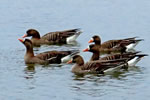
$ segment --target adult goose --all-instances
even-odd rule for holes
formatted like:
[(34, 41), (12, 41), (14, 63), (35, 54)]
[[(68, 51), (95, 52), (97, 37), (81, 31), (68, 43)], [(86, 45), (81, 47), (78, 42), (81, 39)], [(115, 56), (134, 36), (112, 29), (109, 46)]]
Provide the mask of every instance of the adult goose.
[(99, 73), (104, 74), (104, 73), (106, 70), (114, 68), (119, 66), (123, 66), (125, 65), (124, 61), (120, 60), (116, 61), (118, 60), (114, 61), (90, 61), (86, 63), (85, 64), (83, 59), (80, 55), (76, 55), (74, 56), (73, 56), (72, 60), (71, 60), (67, 62), (68, 64), (73, 63), (75, 63), (75, 65), (73, 65), (72, 70), (73, 73), (81, 74), (86, 73)]
[(101, 51), (110, 51), (108, 52), (113, 51), (119, 51), (123, 52), (128, 51), (134, 48), (139, 42), (143, 40), (144, 39), (136, 39), (137, 37), (128, 38), (115, 40), (109, 40), (103, 43), (101, 43), (101, 38), (99, 36), (95, 35), (91, 38), (92, 39), (88, 41), (88, 43), (92, 43), (93, 42), (97, 45), (99, 45)]
[(27, 29), (25, 36), (24, 34), (23, 38), (28, 37), (32, 37), (31, 40), (34, 46), (38, 46), (44, 44), (65, 44), (75, 41), (76, 39), (82, 32), (80, 29), (74, 29), (66, 30), (62, 31), (50, 32), (41, 37), (39, 32), (37, 30), (33, 29), (29, 29), (28, 31)]
[(127, 59), (127, 62), (128, 66), (135, 66), (137, 62), (139, 62), (141, 59), (142, 58), (145, 56), (149, 56), (146, 54), (137, 54), (140, 52), (129, 52), (121, 54), (112, 54), (107, 56), (101, 57), (100, 56), (99, 48), (94, 44), (90, 44), (92, 45), (88, 45), (90, 46), (82, 51), (84, 52), (88, 51), (93, 53), (92, 57), (91, 57), (90, 61), (94, 61), (98, 60), (103, 61), (114, 60), (123, 59)]
[(18, 39), (19, 41), (25, 45), (26, 49), (26, 53), (24, 57), (24, 60), (26, 64), (59, 64), (65, 62), (66, 62), (71, 59), (72, 56), (78, 53), (80, 52), (78, 50), (68, 51), (49, 51), (45, 52), (35, 55), (34, 56), (33, 47), (31, 40), (27, 39), (23, 40), (24, 39)]

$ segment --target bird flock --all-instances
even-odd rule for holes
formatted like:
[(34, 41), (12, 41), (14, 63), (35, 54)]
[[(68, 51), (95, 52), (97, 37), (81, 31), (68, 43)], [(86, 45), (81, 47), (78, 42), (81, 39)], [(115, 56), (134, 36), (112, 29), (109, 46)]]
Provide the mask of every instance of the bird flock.
[[(21, 43), (23, 43), (26, 48), (26, 52), (24, 58), (25, 63), (28, 64), (41, 64), (45, 65), (50, 64), (55, 64), (66, 63), (71, 64), (69, 63), (74, 63), (74, 64), (71, 71), (74, 73), (98, 73), (103, 74), (110, 71), (110, 70), (119, 69), (117, 68), (122, 69), (134, 66), (145, 56), (149, 56), (147, 54), (143, 54), (139, 51), (135, 51), (134, 49), (137, 44), (141, 41), (143, 41), (143, 39), (138, 39), (138, 37), (135, 37), (120, 39), (109, 40), (105, 42), (101, 43), (101, 39), (99, 35), (95, 35), (90, 39), (88, 43), (93, 43), (88, 46), (88, 48), (84, 49), (83, 52), (91, 52), (92, 56), (89, 61), (85, 63), (83, 57), (79, 54), (80, 50), (73, 50), (59, 51), (55, 50), (51, 51), (46, 51), (35, 55), (34, 52), (33, 48), (36, 46), (40, 46), (45, 44), (47, 45), (68, 44), (71, 42), (76, 41), (77, 37), (83, 32), (79, 29), (72, 29), (60, 31), (52, 32), (50, 32), (42, 36), (40, 36), (40, 34), (37, 30), (33, 29), (28, 29), (30, 30), (27, 30), (23, 37), (18, 39)], [(31, 39), (26, 39), (26, 37), (31, 37)], [(100, 56), (105, 53), (105, 56)]]

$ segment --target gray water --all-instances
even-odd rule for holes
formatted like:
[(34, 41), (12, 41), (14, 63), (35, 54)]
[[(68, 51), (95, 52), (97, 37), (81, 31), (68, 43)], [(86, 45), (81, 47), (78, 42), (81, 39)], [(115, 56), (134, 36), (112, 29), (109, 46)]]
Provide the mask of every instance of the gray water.
[[(150, 47), (149, 42), (150, 44), (150, 0), (1, 0), (0, 3), (0, 70), (0, 100), (105, 100), (149, 100), (150, 96), (150, 74), (149, 57), (146, 57), (139, 62), (137, 66), (133, 67), (126, 71), (121, 71), (114, 73), (111, 75), (99, 76), (101, 75), (93, 75), (77, 76), (71, 72), (71, 65), (66, 64), (56, 65), (47, 65), (49, 66), (36, 65), (32, 67), (25, 65), (24, 60), (25, 49), (24, 45), (20, 43), (17, 39), (21, 37), (25, 33), (27, 29), (32, 28), (36, 29), (43, 35), (48, 32), (53, 31), (75, 28), (82, 28), (84, 32), (80, 36), (77, 40), (77, 43), (74, 45), (52, 46), (43, 46), (39, 48), (34, 48), (36, 54), (44, 51), (53, 50), (59, 50), (78, 49), (82, 50), (88, 46), (88, 41), (94, 34), (100, 35), (103, 41), (111, 39), (117, 39), (130, 37), (137, 36), (144, 39), (138, 46), (137, 44), (136, 50), (141, 51), (144, 53), (149, 54)], [(79, 53), (84, 57), (85, 61), (88, 61), (92, 55), (89, 53), (83, 53)]]

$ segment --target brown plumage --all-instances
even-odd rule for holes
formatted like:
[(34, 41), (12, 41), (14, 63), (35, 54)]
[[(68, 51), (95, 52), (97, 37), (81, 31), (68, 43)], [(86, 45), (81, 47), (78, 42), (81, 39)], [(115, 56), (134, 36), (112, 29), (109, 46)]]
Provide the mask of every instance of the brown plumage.
[(147, 56), (149, 55), (145, 54), (137, 54), (140, 52), (129, 52), (121, 54), (112, 54), (107, 56), (101, 57), (100, 56), (99, 48), (94, 44), (91, 45), (90, 44), (88, 48), (83, 50), (84, 52), (88, 51), (93, 53), (92, 57), (91, 57), (90, 61), (98, 61), (96, 60), (101, 61), (106, 61), (115, 60), (113, 61), (121, 59), (119, 60), (123, 59), (122, 60), (124, 59), (126, 63), (127, 62), (129, 66), (132, 66), (136, 64), (142, 57)]
[(75, 64), (72, 68), (72, 72), (77, 73), (104, 73), (104, 71), (110, 68), (113, 68), (124, 65), (125, 64), (124, 61), (119, 60), (117, 61), (118, 60), (114, 61), (103, 61), (105, 62), (97, 61), (92, 61), (85, 63), (84, 62), (83, 58), (79, 55), (75, 55), (72, 59), (72, 60), (67, 63), (75, 63)]
[(109, 40), (103, 43), (101, 43), (101, 40), (99, 36), (95, 35), (96, 36), (93, 36), (91, 40), (90, 39), (89, 43), (93, 42), (99, 47), (99, 51), (102, 53), (108, 53), (115, 52), (113, 53), (117, 52), (121, 52), (122, 53), (128, 50), (128, 49), (132, 49), (139, 43), (137, 42), (144, 40), (142, 39), (138, 39), (136, 40), (137, 37), (128, 38), (124, 39), (113, 40)]
[(133, 52), (135, 53), (130, 52), (122, 54), (112, 54), (107, 56), (101, 57), (100, 58), (100, 53), (99, 49), (95, 44), (91, 44), (90, 46), (89, 44), (89, 47), (83, 50), (84, 52), (88, 51), (93, 53), (92, 57), (91, 57), (90, 61), (101, 60), (110, 60), (121, 59), (125, 59), (125, 58), (129, 59), (133, 57), (138, 53), (140, 52)]
[[(26, 37), (30, 37), (30, 36), (32, 37), (31, 40), (34, 46), (38, 46), (44, 44), (65, 44), (71, 41), (75, 41), (75, 39), (79, 36), (81, 32), (80, 29), (74, 29), (66, 30), (62, 31), (50, 32), (41, 37), (39, 32), (37, 30), (33, 29), (29, 29), (23, 37), (23, 38)], [(69, 39), (67, 38), (71, 37), (74, 36), (72, 39)]]
[(28, 64), (47, 64), (58, 63), (58, 64), (62, 62), (62, 58), (66, 56), (71, 55), (78, 53), (78, 50), (68, 51), (49, 51), (38, 54), (36, 56), (34, 55), (32, 42), (28, 39), (23, 40), (21, 39), (17, 39), (24, 44), (26, 48), (26, 53), (24, 57), (25, 63)]

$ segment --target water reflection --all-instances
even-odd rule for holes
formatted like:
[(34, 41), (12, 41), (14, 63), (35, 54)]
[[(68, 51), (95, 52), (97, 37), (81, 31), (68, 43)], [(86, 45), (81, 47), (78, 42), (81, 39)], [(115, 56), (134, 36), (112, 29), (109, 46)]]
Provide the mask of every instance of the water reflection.
[(135, 73), (141, 73), (142, 71), (140, 68), (142, 67), (138, 66), (129, 66), (131, 67), (127, 67), (129, 68), (127, 69), (114, 70), (110, 73), (103, 74), (93, 73), (95, 74), (91, 73), (81, 74), (77, 74), (77, 73), (73, 75), (73, 80), (84, 81), (82, 80), (91, 79), (95, 79), (100, 78), (106, 75), (112, 78), (115, 78), (120, 80), (120, 79), (128, 76), (129, 75), (125, 73), (129, 73), (132, 72), (132, 74)]
[(26, 66), (25, 71), (30, 72), (36, 73), (35, 72), (35, 64), (26, 64), (27, 68)]
[(141, 67), (139, 66), (131, 66), (127, 69), (122, 69), (118, 71), (117, 71), (110, 75), (111, 78), (115, 78), (116, 79), (121, 80), (128, 76), (132, 74), (133, 75), (138, 73), (142, 73)]
[(101, 74), (84, 74), (80, 75), (82, 74), (78, 75), (80, 74), (76, 75), (78, 74), (72, 76), (74, 81), (71, 86), (71, 90), (75, 92), (75, 94), (79, 95), (81, 96), (87, 94), (85, 95), (89, 95), (93, 97), (99, 97), (103, 95), (105, 95), (105, 90), (101, 88), (103, 84), (104, 85), (106, 83), (108, 78), (106, 78), (108, 77)]
[[(112, 72), (114, 73), (102, 74), (75, 74), (72, 76), (74, 81), (82, 82), (86, 81), (91, 82), (99, 82), (97, 83), (105, 82), (110, 79), (124, 80), (124, 78), (131, 75), (132, 76), (138, 74), (142, 74), (142, 71), (140, 66), (131, 66), (127, 69), (122, 69), (114, 71)], [(106, 76), (107, 78), (105, 81)], [(78, 85), (80, 85), (79, 83)]]
[(35, 73), (36, 73), (35, 69), (35, 65), (33, 64), (26, 64), (27, 66), (24, 70), (25, 74), (26, 74), (25, 78), (28, 79), (29, 79), (33, 78)]
[(53, 64), (45, 65), (31, 64), (26, 64), (26, 66), (24, 70), (25, 76), (26, 79), (30, 79), (34, 78), (34, 76), (36, 73), (36, 68), (40, 68), (39, 67), (41, 68), (48, 69), (53, 69), (57, 67), (61, 67), (65, 65), (63, 64)]
[(108, 91), (111, 92), (113, 92), (115, 88), (120, 88), (119, 90), (123, 89), (127, 89), (129, 88), (125, 87), (125, 84), (124, 83), (128, 82), (129, 84), (131, 80), (127, 80), (129, 76), (132, 77), (137, 76), (137, 74), (141, 74), (142, 72), (141, 67), (139, 66), (133, 66), (126, 69), (121, 69), (119, 72), (118, 70), (113, 72), (113, 73), (105, 75), (99, 74), (74, 74), (72, 77), (73, 82), (72, 82), (71, 86), (71, 90), (75, 92), (78, 95), (89, 95), (93, 97), (100, 97), (106, 95), (107, 95)]
[[(30, 66), (26, 65), (25, 68), (19, 66), (24, 66), (23, 56), (25, 51), (23, 50), (25, 49), (22, 45), (15, 41), (17, 37), (21, 37), (23, 35), (19, 34), (30, 27), (36, 28), (42, 31), (54, 30), (59, 30), (72, 27), (82, 27), (85, 31), (85, 33), (81, 34), (77, 41), (80, 43), (76, 43), (60, 46), (62, 45), (55, 46), (53, 45), (49, 46), (43, 45), (40, 47), (34, 48), (36, 53), (53, 50), (66, 50), (70, 49), (87, 47), (87, 42), (93, 35), (93, 33), (98, 33), (98, 35), (102, 36), (104, 40), (110, 40), (110, 38), (121, 38), (135, 36), (140, 36), (146, 40), (146, 41), (140, 43), (137, 47), (138, 50), (149, 53), (148, 44), (150, 40), (149, 38), (150, 27), (149, 20), (150, 0), (88, 0), (85, 2), (82, 0), (52, 0), (54, 1), (47, 0), (35, 2), (37, 0), (23, 0), (17, 1), (5, 0), (1, 0), (1, 7), (0, 5), (1, 17), (0, 23), (1, 29), (1, 36), (0, 61), (1, 70), (0, 77), (1, 82), (0, 87), (1, 91), (0, 94), (0, 98), (4, 100), (9, 100), (13, 97), (14, 100), (18, 99), (23, 100), (28, 100), (32, 99), (36, 100), (47, 100), (50, 98), (55, 98), (55, 100), (61, 100), (59, 99), (70, 100), (88, 100), (113, 99), (120, 100), (125, 99), (125, 100), (133, 98), (137, 100), (148, 99), (150, 90), (149, 86), (150, 78), (147, 76), (150, 76), (149, 72), (148, 59), (142, 60), (140, 62), (141, 66), (132, 67), (127, 70), (123, 70), (117, 71), (109, 75), (92, 74), (82, 75), (78, 75), (72, 74), (69, 70), (71, 66), (58, 65), (36, 66), (38, 65)], [(85, 59), (90, 59), (88, 58), (92, 55), (89, 53), (84, 55)], [(31, 5), (30, 2), (34, 2)], [(13, 53), (12, 50), (16, 50)]]
[(78, 81), (85, 80), (87, 78), (92, 78), (93, 76), (98, 77), (105, 76), (102, 74), (90, 73), (80, 74), (76, 73), (73, 77), (75, 78), (72, 80), (80, 80)]

